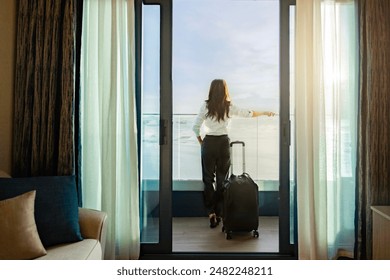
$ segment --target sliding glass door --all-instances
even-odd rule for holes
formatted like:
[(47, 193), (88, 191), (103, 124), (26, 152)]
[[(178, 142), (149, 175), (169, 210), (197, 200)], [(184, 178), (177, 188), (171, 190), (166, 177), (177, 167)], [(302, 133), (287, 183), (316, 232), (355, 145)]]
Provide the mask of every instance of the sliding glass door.
[(172, 183), (172, 109), (171, 52), (171, 20), (171, 1), (136, 1), (136, 14), (137, 32), (136, 36), (137, 46), (138, 99), (139, 117), (138, 126), (140, 130), (140, 188), (141, 242), (142, 254), (158, 254), (171, 252), (172, 245), (172, 205), (171, 187)]
[[(295, 239), (294, 222), (294, 171), (292, 142), (291, 123), (293, 115), (290, 105), (290, 79), (291, 65), (290, 54), (292, 47), (289, 36), (293, 31), (291, 17), (294, 13), (292, 1), (265, 0), (259, 1), (207, 0), (137, 0), (138, 86), (140, 115), (139, 126), (140, 130), (141, 228), (142, 255), (158, 254), (179, 256), (198, 255), (210, 256), (215, 253), (237, 254), (242, 257), (270, 257), (293, 256)], [(175, 227), (171, 222), (182, 219), (186, 224), (193, 218), (203, 219), (207, 229), (207, 216), (203, 209), (200, 155), (200, 148), (192, 131), (192, 124), (201, 104), (207, 97), (210, 82), (217, 77), (227, 81), (232, 100), (237, 106), (260, 111), (272, 111), (277, 114), (273, 118), (234, 119), (230, 125), (230, 139), (246, 141), (246, 170), (259, 185), (260, 213), (260, 238), (255, 241), (262, 245), (272, 239), (273, 246), (260, 246), (258, 250), (249, 252), (244, 246), (233, 251), (202, 249), (188, 249), (175, 244)], [(274, 236), (262, 236), (262, 221), (274, 221), (273, 229), (267, 233)]]

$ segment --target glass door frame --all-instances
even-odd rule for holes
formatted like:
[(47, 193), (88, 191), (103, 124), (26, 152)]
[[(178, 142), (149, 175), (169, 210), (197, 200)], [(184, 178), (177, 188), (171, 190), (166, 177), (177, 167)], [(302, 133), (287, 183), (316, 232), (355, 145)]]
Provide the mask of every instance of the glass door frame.
[[(235, 254), (217, 253), (172, 253), (172, 191), (173, 181), (172, 176), (173, 164), (172, 159), (173, 150), (172, 143), (173, 121), (172, 60), (172, 48), (173, 40), (172, 27), (173, 19), (172, 0), (134, 0), (135, 6), (136, 40), (136, 88), (138, 116), (141, 116), (141, 89), (142, 25), (142, 5), (160, 5), (160, 11), (160, 172), (159, 205), (159, 242), (151, 244), (141, 242), (141, 258), (145, 259), (170, 258), (197, 259), (201, 258), (212, 259), (295, 259), (297, 255), (297, 235), (295, 226), (294, 245), (290, 240), (290, 202), (290, 130), (290, 53), (289, 24), (290, 6), (295, 5), (295, 0), (280, 0), (280, 133), (279, 212), (279, 253), (239, 253)], [(137, 119), (138, 127), (141, 127), (140, 118)], [(296, 210), (293, 217), (296, 222)], [(138, 143), (142, 143), (139, 135)]]
[[(159, 182), (159, 243), (141, 243), (141, 255), (147, 255), (166, 254), (172, 252), (172, 150), (172, 119), (173, 115), (172, 96), (172, 5), (172, 1), (156, 0), (134, 0), (135, 7), (136, 41), (136, 85), (137, 107), (137, 116), (141, 116), (141, 75), (142, 71), (141, 67), (142, 47), (142, 5), (160, 5), (160, 137), (160, 159)], [(140, 117), (137, 118), (138, 128), (141, 128)], [(138, 143), (142, 143), (139, 133)]]
[[(280, 0), (280, 113), (280, 165), (279, 180), (280, 184), (279, 191), (279, 254), (297, 256), (297, 230), (295, 225), (294, 243), (291, 244), (290, 230), (291, 226), (290, 211), (291, 213), (290, 186), (290, 160), (291, 136), (290, 105), (290, 20), (290, 7), (295, 5), (296, 0)], [(294, 222), (297, 220), (296, 211), (294, 211)], [(295, 204), (293, 208), (297, 208)]]

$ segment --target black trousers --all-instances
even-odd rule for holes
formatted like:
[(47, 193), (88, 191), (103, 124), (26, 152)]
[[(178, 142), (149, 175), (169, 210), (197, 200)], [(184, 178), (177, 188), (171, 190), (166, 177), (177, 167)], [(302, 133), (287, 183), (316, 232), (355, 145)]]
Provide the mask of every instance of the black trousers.
[(228, 177), (230, 165), (230, 141), (227, 135), (217, 136), (213, 136), (207, 135), (203, 140), (201, 151), (202, 165), (202, 178), (204, 186), (204, 202), (209, 214), (214, 213), (218, 216), (222, 216), (223, 188), (224, 180)]

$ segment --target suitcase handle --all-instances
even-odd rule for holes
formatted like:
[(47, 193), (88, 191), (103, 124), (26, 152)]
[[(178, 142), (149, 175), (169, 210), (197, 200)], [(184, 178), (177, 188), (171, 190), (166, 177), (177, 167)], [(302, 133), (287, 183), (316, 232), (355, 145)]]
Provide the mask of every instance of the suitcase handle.
[(230, 168), (231, 170), (231, 174), (235, 174), (233, 172), (233, 156), (232, 158), (233, 152), (233, 148), (232, 150), (233, 145), (237, 144), (242, 145), (243, 164), (243, 173), (245, 173), (246, 166), (245, 161), (245, 142), (241, 141), (234, 141), (230, 143), (231, 157), (231, 164)]
[(230, 143), (230, 147), (231, 147), (235, 144), (242, 144), (240, 145), (245, 146), (245, 142), (241, 141), (234, 141)]

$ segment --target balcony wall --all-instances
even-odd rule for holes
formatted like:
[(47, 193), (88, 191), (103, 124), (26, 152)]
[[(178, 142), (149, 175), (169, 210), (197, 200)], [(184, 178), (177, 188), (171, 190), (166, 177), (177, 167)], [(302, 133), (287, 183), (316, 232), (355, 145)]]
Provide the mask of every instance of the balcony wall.
[[(174, 217), (198, 217), (207, 216), (207, 212), (203, 205), (203, 183), (199, 180), (189, 180), (185, 181), (173, 181), (174, 184), (172, 194), (172, 209)], [(266, 187), (260, 191), (260, 187), (258, 192), (259, 198), (259, 216), (278, 216), (279, 214), (278, 207), (279, 209), (279, 193), (275, 187), (279, 182), (274, 181), (261, 182)], [(151, 217), (157, 217), (159, 213), (159, 201), (158, 180), (143, 180), (142, 194), (144, 202), (147, 203), (149, 211), (148, 216)]]

